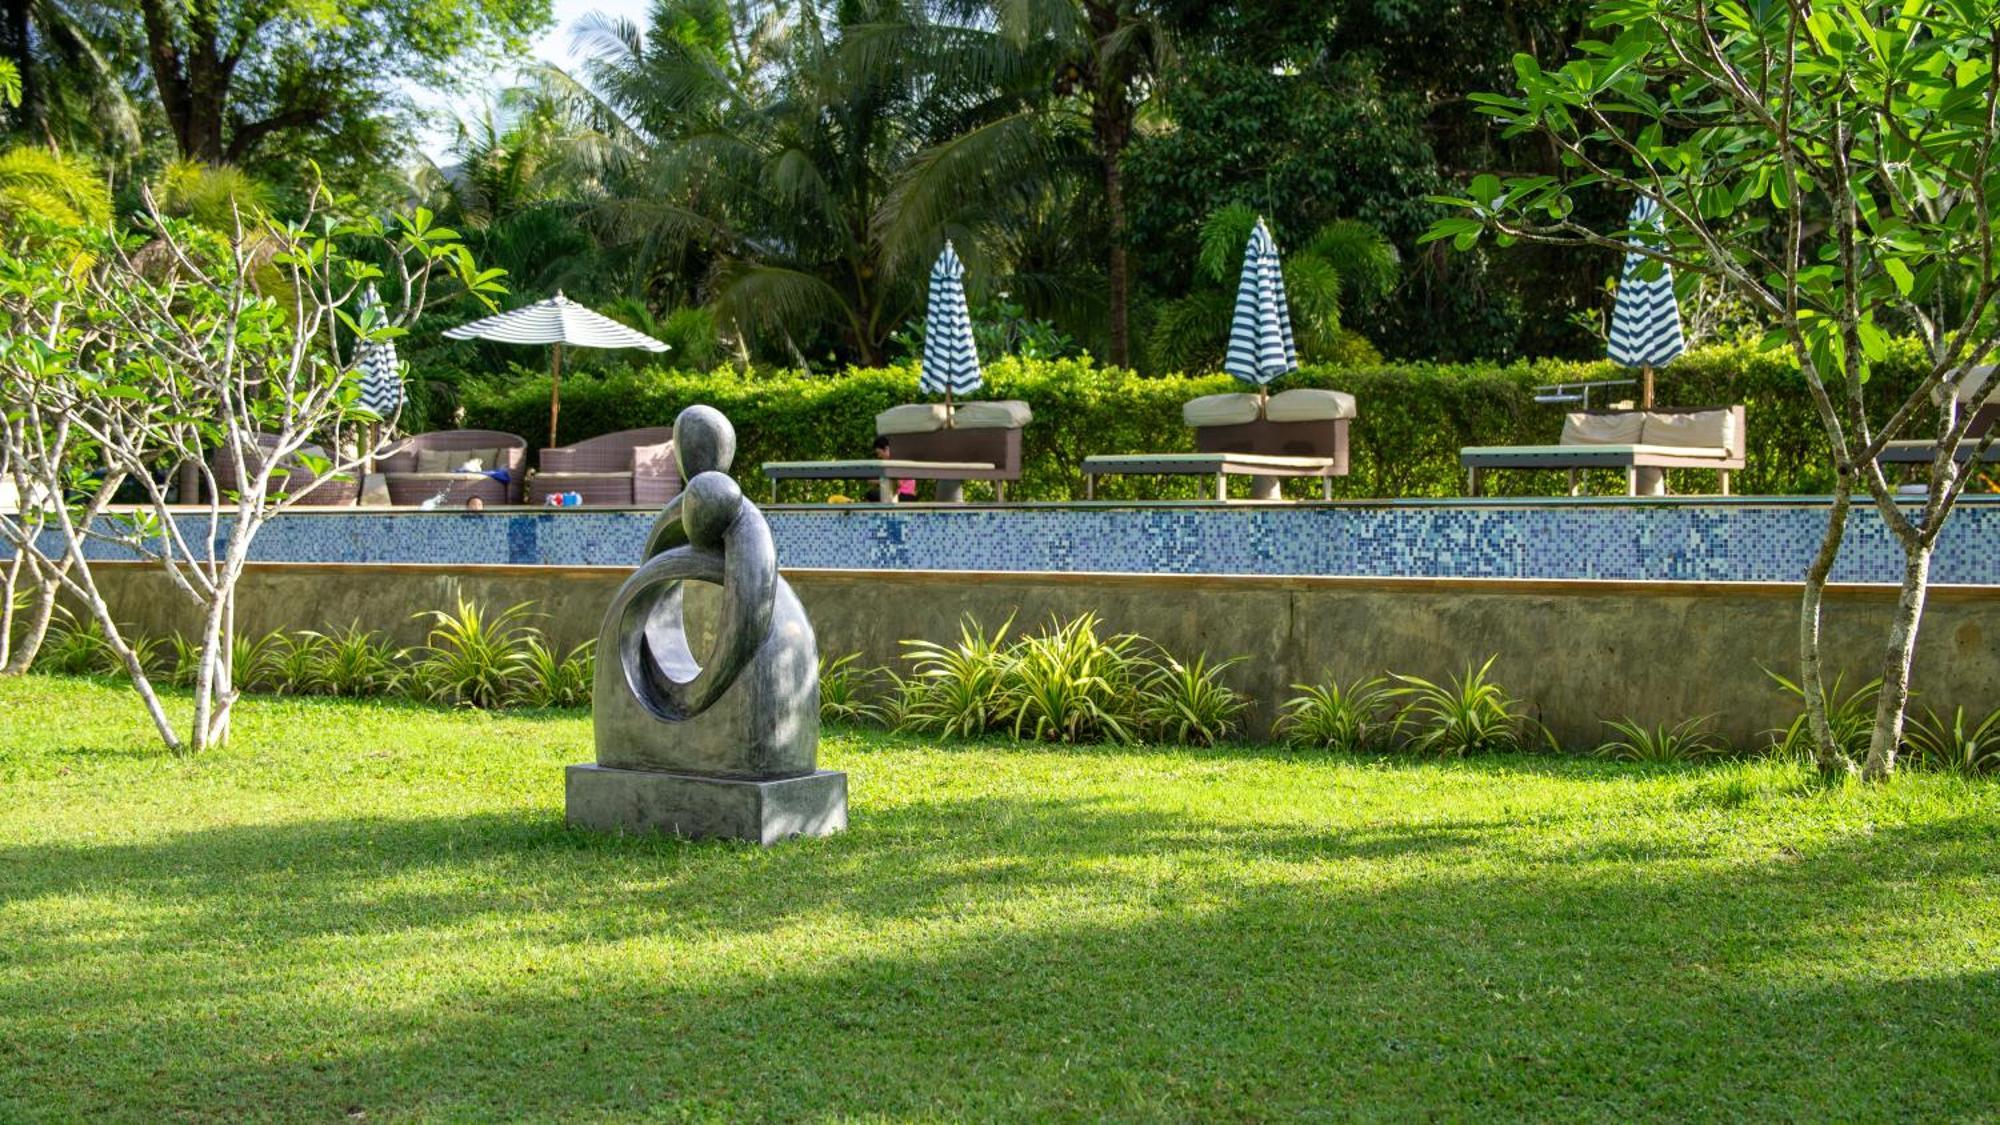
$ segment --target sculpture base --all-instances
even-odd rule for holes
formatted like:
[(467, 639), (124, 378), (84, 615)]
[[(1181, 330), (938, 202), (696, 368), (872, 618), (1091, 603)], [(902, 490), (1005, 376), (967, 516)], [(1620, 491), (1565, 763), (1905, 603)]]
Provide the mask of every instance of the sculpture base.
[(777, 780), (733, 779), (645, 770), (617, 769), (586, 763), (566, 768), (566, 821), (569, 826), (604, 831), (669, 834), (693, 839), (734, 838), (770, 845), (795, 836), (826, 836), (847, 828), (846, 774), (830, 770)]

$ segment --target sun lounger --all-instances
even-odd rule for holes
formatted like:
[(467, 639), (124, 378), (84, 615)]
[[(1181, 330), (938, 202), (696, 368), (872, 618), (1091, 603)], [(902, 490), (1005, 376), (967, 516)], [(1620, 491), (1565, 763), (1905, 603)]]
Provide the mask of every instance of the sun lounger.
[(1022, 430), (1033, 418), (1026, 402), (1006, 401), (960, 403), (948, 418), (943, 404), (911, 404), (884, 411), (876, 417), (877, 436), (889, 438), (891, 458), (795, 462), (768, 462), (762, 467), (772, 482), (772, 502), (777, 502), (780, 480), (881, 480), (881, 496), (893, 503), (896, 480), (936, 480), (939, 502), (962, 503), (965, 480), (993, 481), (997, 500), (1004, 503), (1006, 483), (1022, 477)]
[(1744, 468), (1746, 443), (1743, 407), (1739, 406), (1679, 410), (1625, 411), (1578, 411), (1567, 414), (1559, 444), (1539, 446), (1465, 447), (1461, 451), (1461, 464), (1467, 468), (1469, 495), (1481, 496), (1484, 474), (1495, 469), (1562, 469), (1568, 472), (1570, 495), (1578, 494), (1583, 471), (1599, 468), (1624, 470), (1628, 496), (1663, 492), (1663, 471), (1672, 467), (1716, 470), (1722, 496), (1730, 493), (1730, 472)]
[[(1937, 442), (1928, 439), (1888, 441), (1878, 458), (1883, 465), (1929, 465), (1933, 459)], [(1982, 407), (1973, 418), (1956, 452), (1956, 459), (1962, 462), (1970, 460), (1987, 433), (2000, 423), (2000, 402), (1992, 402)], [(1981, 464), (2000, 464), (2000, 440), (1986, 450)]]
[(1320, 478), (1322, 497), (1331, 498), (1331, 478), (1346, 475), (1349, 467), (1348, 428), (1357, 411), (1353, 397), (1343, 392), (1305, 387), (1270, 396), (1260, 413), (1258, 395), (1226, 394), (1198, 398), (1183, 406), (1183, 420), (1195, 433), (1196, 453), (1105, 455), (1087, 457), (1082, 464), (1087, 499), (1095, 499), (1097, 477), (1109, 475), (1195, 475), (1215, 477), (1215, 499), (1227, 501), (1227, 477), (1237, 474), (1251, 478), (1253, 500), (1279, 500), (1282, 478)]

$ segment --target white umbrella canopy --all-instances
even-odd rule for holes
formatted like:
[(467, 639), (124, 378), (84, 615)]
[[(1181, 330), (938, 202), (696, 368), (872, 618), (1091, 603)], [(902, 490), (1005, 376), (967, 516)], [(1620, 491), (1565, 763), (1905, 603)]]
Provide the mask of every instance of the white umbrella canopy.
[(599, 348), (638, 348), (657, 353), (668, 351), (670, 346), (570, 300), (559, 291), (553, 298), (446, 330), (443, 335), (450, 339), (485, 339), (508, 343), (552, 345), (552, 390), (549, 446), (557, 446), (557, 425), (559, 410), (562, 349), (565, 345)]

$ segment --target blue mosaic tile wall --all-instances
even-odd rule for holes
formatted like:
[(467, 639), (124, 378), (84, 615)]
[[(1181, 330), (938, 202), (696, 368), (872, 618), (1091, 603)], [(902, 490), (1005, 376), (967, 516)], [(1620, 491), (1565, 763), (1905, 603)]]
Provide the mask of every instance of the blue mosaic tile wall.
[[(1194, 506), (955, 508), (780, 508), (767, 511), (783, 564), (801, 568), (1042, 571), (1572, 579), (1795, 581), (1801, 577), (1825, 525), (1825, 506), (1784, 500), (1703, 500), (1658, 502), (1422, 502), (1255, 508)], [(649, 512), (604, 510), (556, 512), (287, 514), (261, 531), (251, 556), (260, 561), (564, 565), (635, 565), (653, 517)], [(2000, 585), (2000, 501), (1967, 498), (1953, 517), (1935, 558), (1934, 582)], [(1873, 511), (1857, 505), (1834, 576), (1836, 581), (1899, 581), (1901, 554)], [(101, 545), (98, 554), (115, 558), (118, 549)]]

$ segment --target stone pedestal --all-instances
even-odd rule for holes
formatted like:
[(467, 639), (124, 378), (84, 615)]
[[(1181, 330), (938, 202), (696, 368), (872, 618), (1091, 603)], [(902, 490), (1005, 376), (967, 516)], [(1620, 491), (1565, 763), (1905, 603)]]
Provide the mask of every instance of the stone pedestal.
[(588, 763), (569, 766), (566, 775), (567, 823), (573, 827), (638, 834), (659, 833), (696, 839), (733, 838), (769, 845), (797, 836), (827, 836), (847, 827), (846, 774), (834, 771), (818, 771), (801, 776), (775, 779), (737, 779), (649, 770), (618, 769)]

